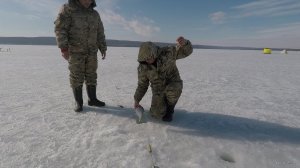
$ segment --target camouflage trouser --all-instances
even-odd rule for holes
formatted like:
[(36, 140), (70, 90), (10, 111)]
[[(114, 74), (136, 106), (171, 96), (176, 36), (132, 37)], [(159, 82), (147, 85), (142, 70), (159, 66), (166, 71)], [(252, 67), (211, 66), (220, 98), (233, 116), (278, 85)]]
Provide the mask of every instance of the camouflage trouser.
[(91, 55), (85, 54), (78, 54), (70, 53), (69, 63), (70, 77), (70, 84), (72, 88), (75, 88), (79, 86), (82, 86), (85, 81), (86, 85), (97, 85), (97, 71), (98, 65), (97, 54), (89, 54)]
[(161, 92), (152, 88), (152, 101), (150, 110), (150, 114), (154, 117), (160, 119), (166, 114), (166, 112), (167, 104), (172, 105), (176, 105), (177, 102), (182, 92), (183, 85), (181, 80), (177, 82), (172, 82), (168, 84), (165, 88), (163, 92)]

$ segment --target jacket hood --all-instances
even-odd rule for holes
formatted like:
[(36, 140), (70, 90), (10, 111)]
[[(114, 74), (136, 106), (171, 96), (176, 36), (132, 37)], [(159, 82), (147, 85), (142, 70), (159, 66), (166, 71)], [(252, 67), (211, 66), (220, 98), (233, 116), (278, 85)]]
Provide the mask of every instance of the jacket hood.
[(145, 42), (141, 44), (139, 51), (138, 58), (138, 62), (142, 62), (147, 60), (148, 59), (152, 58), (156, 59), (158, 56), (158, 49), (160, 48), (153, 43), (151, 42)]
[[(79, 0), (68, 0), (69, 5), (75, 7), (82, 7), (82, 6), (79, 2)], [(92, 8), (96, 7), (96, 3), (95, 0), (92, 0), (92, 2), (90, 8)]]

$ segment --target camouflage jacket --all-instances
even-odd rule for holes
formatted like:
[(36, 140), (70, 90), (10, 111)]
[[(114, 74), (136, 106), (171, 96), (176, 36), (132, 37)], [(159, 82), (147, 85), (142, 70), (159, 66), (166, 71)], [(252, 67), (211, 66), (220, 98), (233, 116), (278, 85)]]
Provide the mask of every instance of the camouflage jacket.
[(56, 40), (59, 48), (68, 48), (72, 52), (97, 52), (99, 48), (101, 52), (106, 51), (107, 47), (105, 37), (103, 24), (100, 17), (99, 13), (93, 9), (96, 5), (95, 1), (92, 2), (90, 8), (86, 9), (80, 4), (78, 0), (69, 0), (68, 4), (64, 4), (55, 22), (55, 28)]
[(179, 72), (176, 65), (176, 60), (184, 58), (190, 55), (193, 51), (191, 42), (187, 40), (186, 45), (182, 47), (177, 46), (165, 47), (159, 48), (158, 46), (156, 51), (157, 55), (155, 56), (156, 62), (150, 65), (143, 61), (142, 60), (143, 54), (141, 54), (141, 48), (139, 55), (139, 59), (138, 59), (140, 63), (138, 67), (138, 85), (134, 97), (135, 101), (139, 102), (144, 96), (148, 89), (149, 84), (151, 84), (152, 92), (163, 92), (165, 88), (169, 83), (174, 82), (182, 82)]

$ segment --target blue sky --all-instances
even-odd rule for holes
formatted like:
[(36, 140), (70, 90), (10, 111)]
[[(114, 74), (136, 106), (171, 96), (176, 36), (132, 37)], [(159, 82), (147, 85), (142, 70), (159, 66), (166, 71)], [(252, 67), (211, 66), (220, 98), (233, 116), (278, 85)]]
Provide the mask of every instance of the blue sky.
[[(275, 47), (300, 48), (300, 0), (96, 0), (98, 9), (104, 24), (107, 39), (131, 40), (147, 41), (174, 42), (177, 36), (181, 35), (189, 39), (195, 44), (203, 44), (233, 46), (266, 47)], [(62, 4), (68, 0), (1, 0), (0, 5), (0, 14), (1, 18), (0, 27), (0, 36), (54, 36), (53, 28), (55, 27), (53, 23)]]

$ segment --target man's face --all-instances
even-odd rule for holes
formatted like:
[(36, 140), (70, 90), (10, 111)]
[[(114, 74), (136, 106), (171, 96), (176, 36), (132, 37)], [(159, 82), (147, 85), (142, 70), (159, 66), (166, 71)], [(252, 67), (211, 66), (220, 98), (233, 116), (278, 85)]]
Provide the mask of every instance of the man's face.
[(149, 64), (153, 64), (155, 61), (155, 59), (153, 58), (150, 58), (146, 59), (146, 62)]
[(92, 2), (92, 0), (79, 0), (80, 4), (86, 8), (89, 8)]

